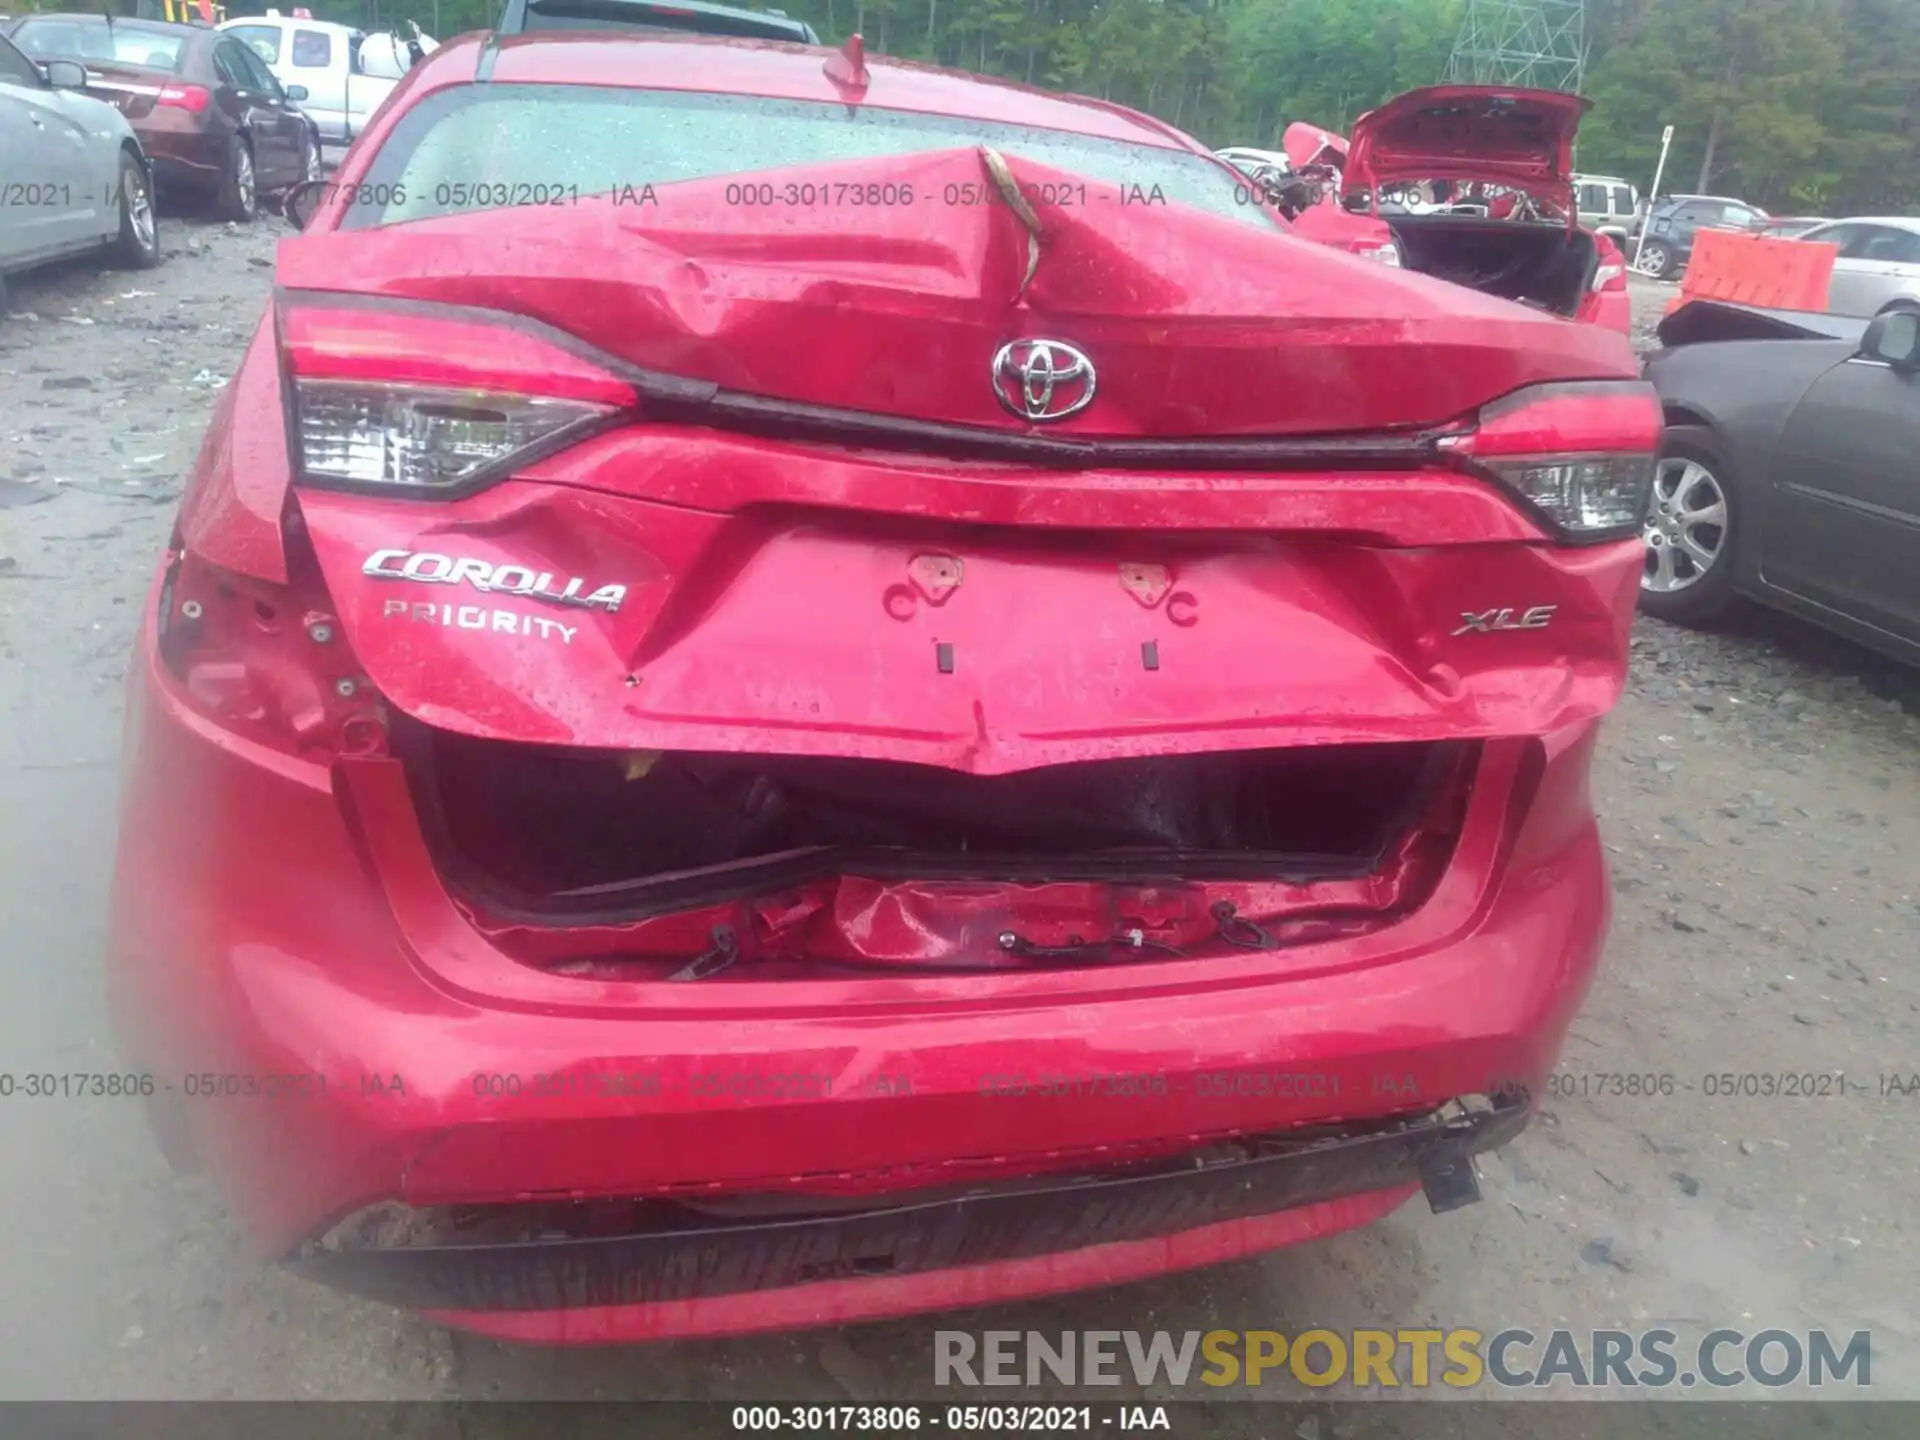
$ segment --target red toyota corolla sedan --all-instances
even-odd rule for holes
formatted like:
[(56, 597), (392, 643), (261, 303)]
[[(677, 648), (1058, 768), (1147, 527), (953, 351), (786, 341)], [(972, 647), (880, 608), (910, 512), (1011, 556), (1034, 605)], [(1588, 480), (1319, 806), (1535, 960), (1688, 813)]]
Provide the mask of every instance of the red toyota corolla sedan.
[(171, 1155), (211, 1170), (257, 1245), (304, 1275), (501, 1337), (589, 1342), (819, 1325), (1101, 1285), (1225, 1260), (1375, 1220), (1423, 1190), (1435, 1210), (1478, 1198), (1471, 1157), (1518, 1134), (1597, 965), (1609, 899), (1587, 782), (1597, 725), (1621, 692), (1659, 408), (1619, 336), (1298, 239), (1187, 136), (1119, 108), (841, 52), (714, 39), (588, 36), (450, 42), (410, 75), (279, 254), (275, 297), (216, 413), (155, 584), (134, 670), (110, 966), (116, 1019)]

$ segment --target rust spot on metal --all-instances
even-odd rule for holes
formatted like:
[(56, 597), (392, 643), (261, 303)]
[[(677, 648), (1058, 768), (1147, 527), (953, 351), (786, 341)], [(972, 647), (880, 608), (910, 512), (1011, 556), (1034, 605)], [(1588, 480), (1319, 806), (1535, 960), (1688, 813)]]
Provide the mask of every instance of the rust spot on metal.
[(1158, 605), (1172, 587), (1169, 573), (1164, 565), (1133, 562), (1122, 562), (1119, 567), (1120, 585), (1146, 608), (1151, 609)]
[(915, 589), (932, 605), (941, 605), (964, 581), (964, 567), (962, 561), (955, 556), (939, 554), (924, 554), (916, 557), (909, 565), (909, 577)]

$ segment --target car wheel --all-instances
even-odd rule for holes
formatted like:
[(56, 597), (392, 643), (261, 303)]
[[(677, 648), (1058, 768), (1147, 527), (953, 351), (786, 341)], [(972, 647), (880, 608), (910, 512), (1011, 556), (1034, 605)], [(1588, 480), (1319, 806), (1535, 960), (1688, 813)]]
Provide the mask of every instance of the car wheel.
[(1673, 271), (1675, 258), (1672, 249), (1662, 242), (1652, 241), (1645, 245), (1638, 259), (1638, 268), (1645, 274), (1656, 279), (1664, 279)]
[(239, 222), (251, 222), (257, 214), (258, 198), (253, 153), (248, 142), (236, 136), (231, 143), (226, 170), (221, 181), (216, 201), (216, 213), (222, 218)]
[(1657, 618), (1687, 625), (1703, 624), (1722, 615), (1734, 600), (1733, 577), (1737, 492), (1728, 463), (1713, 432), (1705, 427), (1675, 426), (1668, 431), (1659, 452), (1649, 510), (1643, 531), (1645, 554), (1639, 608)]
[(152, 188), (146, 170), (132, 154), (121, 151), (119, 189), (120, 227), (110, 249), (111, 262), (124, 268), (141, 269), (152, 268), (160, 263), (161, 255)]

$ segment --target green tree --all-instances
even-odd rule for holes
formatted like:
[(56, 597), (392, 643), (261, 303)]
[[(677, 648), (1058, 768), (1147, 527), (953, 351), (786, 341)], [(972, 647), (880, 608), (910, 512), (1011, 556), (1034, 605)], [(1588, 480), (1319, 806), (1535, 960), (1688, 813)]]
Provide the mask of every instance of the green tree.
[[(1920, 202), (1920, 0), (1588, 0), (1589, 93), (1597, 105), (1580, 132), (1579, 165), (1651, 182), (1663, 124), (1677, 129), (1664, 188), (1730, 191), (1768, 207), (1836, 213), (1895, 212)], [(1440, 80), (1467, 0), (773, 0), (835, 44), (859, 29), (870, 51), (926, 60), (1126, 104), (1149, 112), (1213, 144), (1275, 145), (1288, 123), (1301, 119), (1344, 131), (1357, 115), (1398, 92)], [(492, 24), (501, 0), (312, 0), (317, 16), (366, 26), (412, 19), (441, 39)], [(240, 0), (231, 13), (262, 10), (268, 0)], [(29, 0), (46, 8), (71, 8), (74, 0)]]

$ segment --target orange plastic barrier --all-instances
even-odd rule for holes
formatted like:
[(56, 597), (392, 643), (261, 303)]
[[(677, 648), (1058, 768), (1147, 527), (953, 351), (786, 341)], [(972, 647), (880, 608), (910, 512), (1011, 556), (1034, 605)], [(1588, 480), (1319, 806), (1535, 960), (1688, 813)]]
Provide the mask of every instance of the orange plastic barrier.
[(1828, 307), (1829, 285), (1838, 247), (1829, 243), (1782, 239), (1731, 231), (1705, 230), (1696, 235), (1692, 256), (1683, 278), (1680, 296), (1667, 307), (1667, 314), (1693, 299), (1718, 300), (1770, 309), (1824, 312)]

